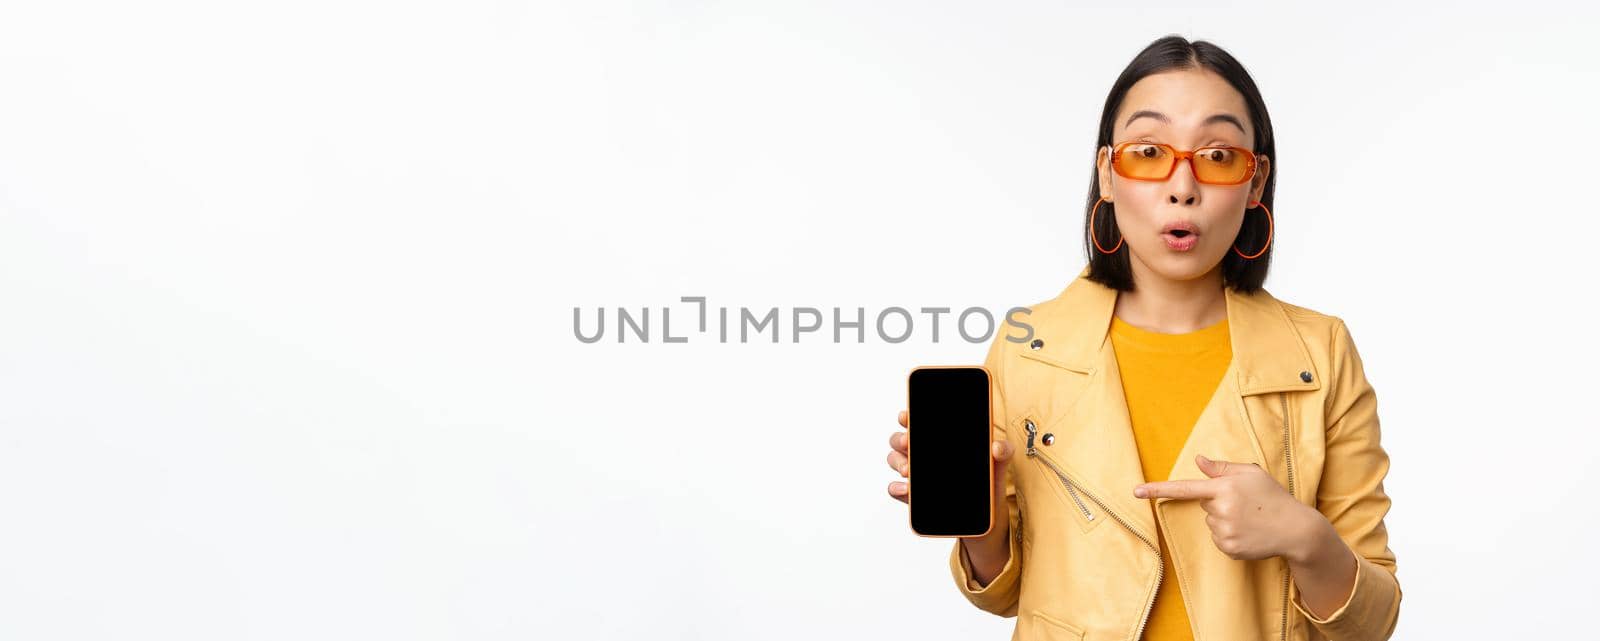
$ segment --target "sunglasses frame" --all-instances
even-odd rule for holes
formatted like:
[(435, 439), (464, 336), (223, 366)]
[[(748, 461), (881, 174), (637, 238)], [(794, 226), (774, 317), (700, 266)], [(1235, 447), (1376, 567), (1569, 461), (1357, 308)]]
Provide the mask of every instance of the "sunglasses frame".
[[(1257, 171), (1261, 155), (1249, 149), (1228, 145), (1208, 145), (1185, 151), (1179, 150), (1169, 144), (1146, 141), (1126, 141), (1109, 145), (1110, 164), (1117, 175), (1132, 180), (1156, 182), (1166, 181), (1171, 177), (1180, 161), (1188, 160), (1191, 174), (1197, 182), (1210, 185), (1234, 186), (1244, 184), (1252, 180)], [(1249, 167), (1246, 176), (1235, 182), (1212, 182), (1201, 179), (1192, 160), (1195, 154), (1208, 149), (1225, 149), (1237, 152), (1247, 158)], [(1124, 148), (1136, 144), (1150, 145), (1164, 148), (1174, 156), (1167, 173), (1160, 178), (1147, 178), (1130, 176), (1124, 173), (1118, 161)]]

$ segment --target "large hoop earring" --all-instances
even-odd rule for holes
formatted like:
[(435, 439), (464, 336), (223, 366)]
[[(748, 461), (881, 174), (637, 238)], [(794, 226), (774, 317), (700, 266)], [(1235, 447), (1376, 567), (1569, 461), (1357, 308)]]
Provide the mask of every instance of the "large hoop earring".
[(1269, 209), (1259, 201), (1252, 201), (1247, 209), (1258, 207), (1262, 208), (1267, 215), (1269, 226), (1268, 235), (1266, 243), (1260, 250), (1253, 254), (1247, 255), (1238, 249), (1236, 245), (1232, 249), (1240, 256), (1245, 259), (1254, 259), (1262, 255), (1271, 244), (1273, 231), (1273, 221), (1271, 213)]
[(1089, 229), (1091, 240), (1094, 244), (1097, 250), (1104, 254), (1112, 254), (1118, 251), (1124, 242), (1125, 238), (1120, 237), (1116, 246), (1109, 250), (1104, 249), (1098, 241), (1094, 224), (1096, 212), (1101, 204), (1105, 202), (1109, 202), (1103, 195), (1096, 203), (1092, 209), (1089, 224)]

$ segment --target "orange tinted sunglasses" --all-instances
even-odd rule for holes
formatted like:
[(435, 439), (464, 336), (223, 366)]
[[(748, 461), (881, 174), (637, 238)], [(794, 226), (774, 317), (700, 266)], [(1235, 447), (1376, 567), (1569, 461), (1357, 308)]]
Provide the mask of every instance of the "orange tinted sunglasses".
[(1115, 172), (1125, 178), (1147, 181), (1165, 181), (1171, 176), (1179, 160), (1187, 159), (1192, 173), (1199, 183), (1216, 185), (1236, 185), (1245, 183), (1253, 177), (1258, 163), (1257, 155), (1252, 150), (1231, 146), (1207, 146), (1188, 151), (1180, 151), (1168, 144), (1140, 141), (1130, 141), (1115, 145), (1112, 149), (1110, 161)]

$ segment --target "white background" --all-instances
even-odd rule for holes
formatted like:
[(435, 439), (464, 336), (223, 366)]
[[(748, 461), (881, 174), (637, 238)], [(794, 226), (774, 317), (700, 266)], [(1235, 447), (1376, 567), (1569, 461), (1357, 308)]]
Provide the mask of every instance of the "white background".
[[(1169, 33), (1218, 42), (1242, 60), (1264, 92), (1279, 138), (1273, 295), (1347, 320), (1379, 396), (1394, 508), (1387, 518), (1405, 597), (1397, 638), (1564, 638), (1584, 631), (1597, 594), (1594, 288), (1600, 67), (1593, 5), (1507, 8), (1155, 3), (1086, 8), (1070, 3), (639, 3), (323, 2), (6, 3), (0, 13), (0, 638), (15, 639), (1007, 639), (1012, 623), (969, 606), (948, 574), (949, 541), (914, 537), (901, 504), (888, 498), (887, 442), (913, 365), (980, 362), (987, 347), (920, 331), (906, 343), (832, 344), (826, 331), (794, 342), (725, 344), (695, 333), (680, 296), (706, 296), (714, 308), (1025, 306), (1054, 296), (1083, 264), (1080, 224), (1100, 109), (1115, 75), (1147, 43)], [(676, 344), (576, 340), (572, 309), (674, 307)]]

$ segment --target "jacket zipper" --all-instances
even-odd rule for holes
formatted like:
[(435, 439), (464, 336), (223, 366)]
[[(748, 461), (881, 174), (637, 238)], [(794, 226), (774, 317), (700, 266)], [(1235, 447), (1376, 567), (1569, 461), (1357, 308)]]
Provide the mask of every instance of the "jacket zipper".
[[(1076, 506), (1087, 520), (1092, 522), (1095, 518), (1094, 514), (1085, 506), (1074, 487), (1073, 483), (1053, 465), (1049, 465), (1063, 484)], [(1027, 436), (1027, 455), (1031, 457), (1036, 456), (1036, 450), (1034, 446), (1034, 439), (1036, 432), (1036, 425), (1029, 419), (1025, 424)]]
[[(1164, 577), (1164, 561), (1161, 557), (1159, 547), (1141, 534), (1114, 512), (1107, 508), (1103, 502), (1085, 489), (1082, 493), (1147, 546), (1156, 555), (1158, 572), (1155, 587), (1151, 593), (1151, 597), (1144, 610), (1135, 639), (1141, 639), (1146, 626), (1158, 592)], [(1063, 484), (1086, 518), (1092, 521), (1094, 516), (1081, 501), (1075, 488), (1076, 484), (1047, 457), (1039, 456), (1034, 446), (1035, 424), (1030, 420), (1024, 424), (1027, 435), (1026, 455), (1034, 458), (1049, 467)]]
[[(1292, 455), (1292, 439), (1286, 393), (1280, 391), (1280, 396), (1283, 419), (1283, 446), (1289, 490), (1291, 496), (1295, 496), (1294, 483), (1295, 479)], [(1290, 581), (1290, 574), (1286, 568), (1283, 580), (1283, 598), (1282, 619), (1280, 633), (1280, 641), (1286, 641), (1290, 605), (1289, 601)]]

